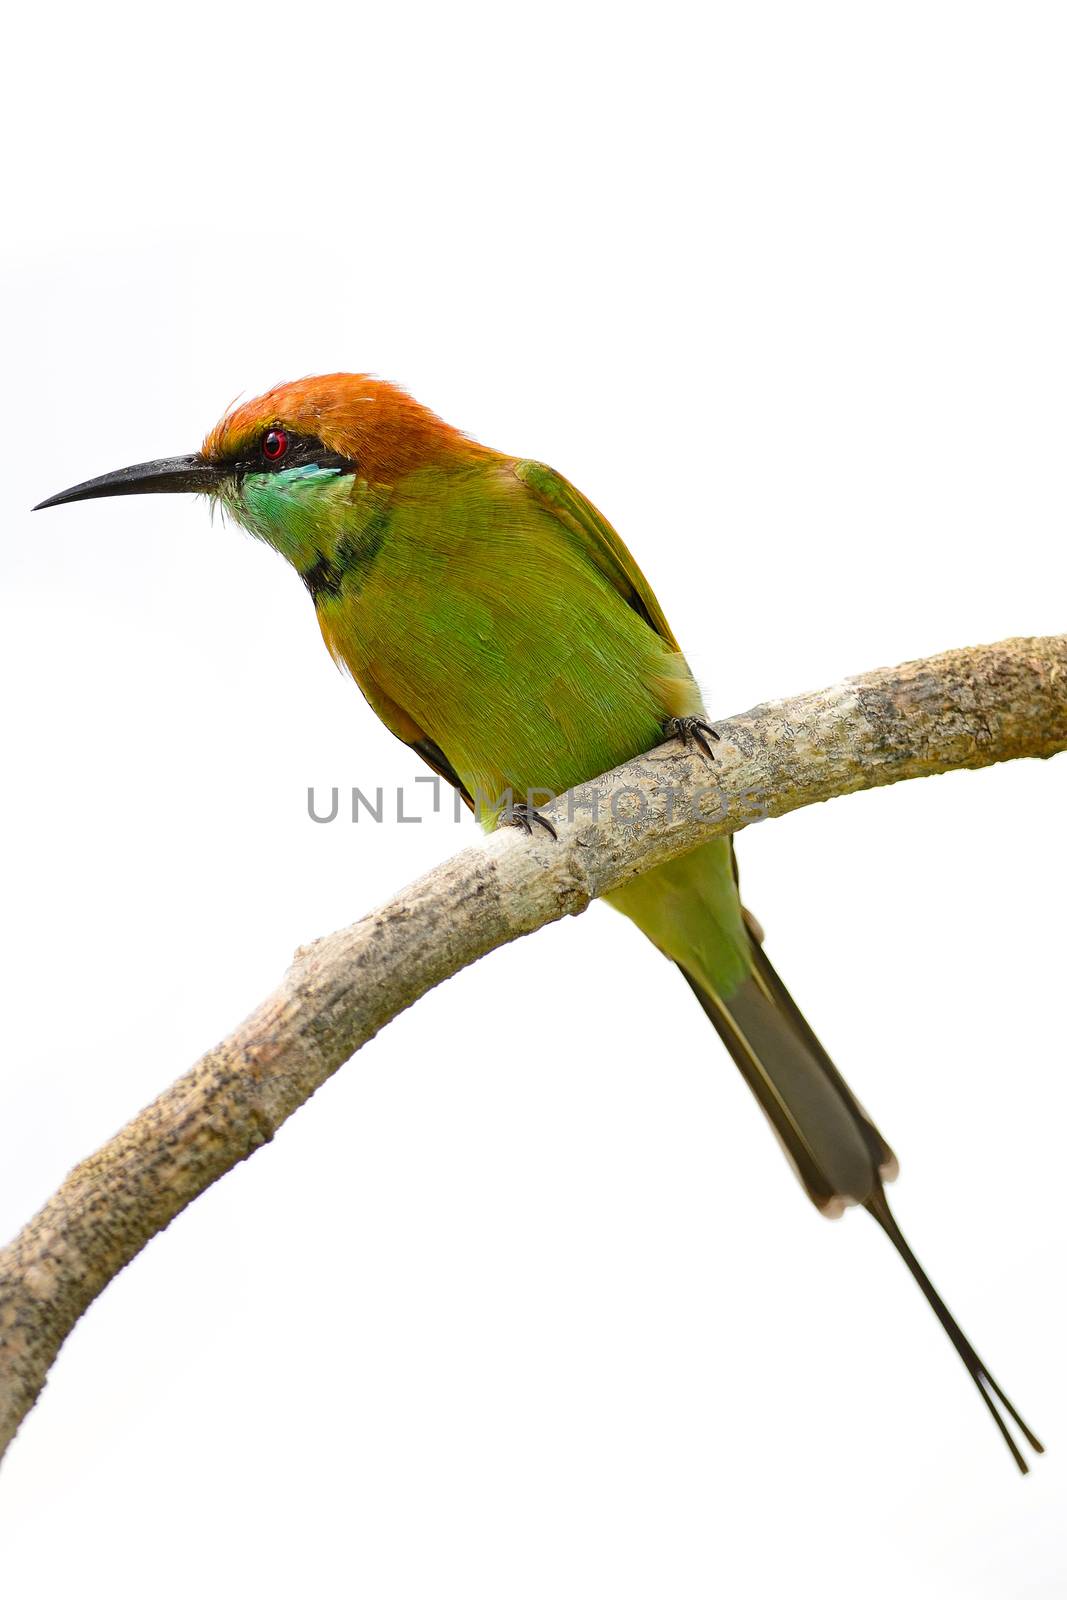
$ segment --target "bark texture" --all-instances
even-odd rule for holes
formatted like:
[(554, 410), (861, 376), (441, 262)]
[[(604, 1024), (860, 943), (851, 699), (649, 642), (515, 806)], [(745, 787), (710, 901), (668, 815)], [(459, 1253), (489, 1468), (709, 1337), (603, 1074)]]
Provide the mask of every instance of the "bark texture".
[(694, 747), (671, 741), (545, 807), (559, 835), (503, 828), (430, 872), (360, 921), (298, 950), (281, 984), (249, 1018), (73, 1173), (0, 1256), (0, 1454), (33, 1405), (65, 1337), (101, 1290), (146, 1243), (215, 1180), (251, 1154), (359, 1048), (425, 992), (496, 947), (586, 906), (635, 874), (720, 834), (824, 800), (897, 781), (1024, 757), (1047, 757), (1067, 747), (1067, 635), (964, 649), (852, 678), (822, 690), (767, 704), (721, 722), (714, 766)]

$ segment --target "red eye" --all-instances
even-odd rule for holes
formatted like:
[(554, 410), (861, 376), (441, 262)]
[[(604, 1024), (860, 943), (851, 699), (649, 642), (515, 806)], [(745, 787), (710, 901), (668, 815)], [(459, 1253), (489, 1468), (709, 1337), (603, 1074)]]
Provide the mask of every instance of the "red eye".
[(288, 439), (286, 433), (279, 429), (272, 429), (265, 434), (262, 440), (261, 447), (262, 453), (265, 459), (272, 462), (280, 460), (284, 455), (288, 447)]

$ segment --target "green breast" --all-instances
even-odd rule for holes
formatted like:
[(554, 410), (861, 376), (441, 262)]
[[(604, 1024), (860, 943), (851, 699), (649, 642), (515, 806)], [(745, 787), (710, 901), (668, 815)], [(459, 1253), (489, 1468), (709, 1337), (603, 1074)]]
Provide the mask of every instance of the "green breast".
[(664, 685), (691, 682), (684, 662), (623, 599), (581, 546), (502, 469), (479, 467), (449, 474), (418, 474), (368, 517), (351, 519), (329, 552), (304, 569), (326, 631), (359, 681), (369, 680), (439, 745), (470, 791), (498, 801), (503, 791), (558, 793), (659, 742), (664, 715)]

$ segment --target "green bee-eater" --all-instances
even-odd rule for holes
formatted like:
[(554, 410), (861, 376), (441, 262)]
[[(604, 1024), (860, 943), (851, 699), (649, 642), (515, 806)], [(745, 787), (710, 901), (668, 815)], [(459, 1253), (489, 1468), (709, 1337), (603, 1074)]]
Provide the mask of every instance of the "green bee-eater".
[[(292, 564), (309, 591), (326, 645), (391, 731), (452, 783), (488, 824), (508, 797), (559, 795), (677, 734), (704, 744), (712, 736), (696, 683), (649, 584), (613, 529), (583, 495), (549, 467), (485, 449), (390, 385), (362, 375), (336, 374), (284, 385), (231, 411), (209, 434), (200, 453), (141, 464), (83, 483), (42, 503), (46, 506), (99, 496), (180, 491), (205, 493)], [(996, 1402), (1038, 1452), (1042, 1448), (981, 1362), (916, 1261), (887, 1207), (882, 1182), (896, 1175), (895, 1157), (827, 1056), (766, 958), (740, 900), (731, 841), (718, 839), (637, 878), (608, 897), (681, 971), (767, 1114), (812, 1201), (829, 1216), (854, 1202), (871, 1212), (904, 1258), (960, 1355), (1023, 1472), (1027, 1467)], [(513, 812), (528, 827), (538, 819), (520, 800)]]

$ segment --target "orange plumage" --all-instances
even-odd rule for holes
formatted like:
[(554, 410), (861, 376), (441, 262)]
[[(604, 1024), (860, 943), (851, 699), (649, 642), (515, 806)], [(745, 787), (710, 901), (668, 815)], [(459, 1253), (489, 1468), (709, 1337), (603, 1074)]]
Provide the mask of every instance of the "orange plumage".
[(326, 448), (357, 462), (362, 476), (372, 482), (390, 483), (414, 470), (448, 458), (453, 463), (483, 459), (494, 454), (448, 424), (401, 389), (365, 374), (339, 373), (297, 380), (277, 387), (230, 410), (206, 437), (202, 449), (207, 460), (223, 463), (254, 452), (265, 429), (278, 425), (320, 439)]

